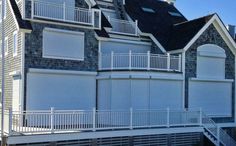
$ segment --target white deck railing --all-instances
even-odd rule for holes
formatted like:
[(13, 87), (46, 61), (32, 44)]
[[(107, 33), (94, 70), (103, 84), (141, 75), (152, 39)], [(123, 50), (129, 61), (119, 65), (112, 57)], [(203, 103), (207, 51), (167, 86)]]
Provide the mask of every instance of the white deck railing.
[[(101, 17), (101, 13), (100, 10), (96, 9), (91, 9), (81, 8), (69, 5), (68, 6), (65, 2), (63, 3), (49, 2), (38, 0), (23, 0), (25, 4), (26, 9), (27, 8), (31, 7), (31, 14), (25, 14), (26, 16), (24, 17), (29, 17), (32, 19), (37, 18), (50, 20), (67, 22), (74, 23), (82, 24), (87, 25), (94, 26), (98, 24), (98, 25), (101, 24), (97, 21), (100, 21)], [(25, 13), (30, 12), (27, 10), (25, 10)], [(101, 26), (97, 26), (95, 27), (99, 27)]]
[(11, 133), (40, 133), (47, 132), (52, 133), (56, 132), (83, 131), (88, 131), (107, 130), (126, 129), (149, 128), (167, 127), (186, 126), (200, 126), (201, 115), (199, 110), (191, 111), (185, 111), (177, 110), (173, 111), (168, 109), (166, 110), (133, 110), (131, 109), (127, 111), (126, 110), (120, 111), (99, 111), (95, 110), (87, 111), (67, 111), (53, 110), (49, 111), (30, 111), (19, 113), (21, 112), (12, 112), (12, 122)]
[(138, 23), (139, 22), (135, 21), (136, 22), (124, 20), (118, 19), (116, 19), (108, 17), (108, 20), (112, 26), (112, 30), (111, 28), (110, 32), (115, 33), (121, 34), (132, 35), (138, 35)]
[(9, 135), (30, 134), (41, 134), (45, 133), (66, 132), (75, 132), (107, 130), (117, 130), (122, 129), (122, 130), (146, 128), (164, 128), (193, 126), (197, 126), (201, 127), (205, 130), (204, 133), (214, 144), (219, 145), (232, 146), (236, 146), (236, 141), (232, 138), (210, 118), (203, 114), (201, 109), (199, 110), (171, 110), (168, 108), (165, 110), (134, 110), (131, 108), (130, 110), (110, 111), (112, 110), (103, 111), (92, 109), (94, 110), (88, 111), (77, 110), (73, 111), (67, 110), (66, 111), (60, 110), (55, 110), (51, 107), (51, 111), (35, 111), (13, 112), (10, 110), (5, 112), (5, 118), (4, 123), (5, 127), (4, 132)]
[(131, 51), (128, 53), (116, 53), (112, 52), (109, 54), (100, 54), (100, 70), (124, 70), (122, 69), (131, 70), (151, 70), (170, 71), (174, 71), (181, 72), (181, 55), (175, 56), (171, 55), (153, 54), (149, 53), (151, 52), (145, 53), (132, 53)]

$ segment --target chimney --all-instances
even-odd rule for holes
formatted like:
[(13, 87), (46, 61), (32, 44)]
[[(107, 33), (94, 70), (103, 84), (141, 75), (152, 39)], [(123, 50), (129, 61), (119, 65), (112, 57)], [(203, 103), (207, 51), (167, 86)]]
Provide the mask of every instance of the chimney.
[(235, 34), (236, 36), (235, 31), (236, 26), (232, 25), (228, 25), (227, 28), (230, 34), (233, 38), (234, 40), (235, 38)]
[(172, 5), (174, 5), (176, 1), (177, 0), (163, 0), (166, 2)]

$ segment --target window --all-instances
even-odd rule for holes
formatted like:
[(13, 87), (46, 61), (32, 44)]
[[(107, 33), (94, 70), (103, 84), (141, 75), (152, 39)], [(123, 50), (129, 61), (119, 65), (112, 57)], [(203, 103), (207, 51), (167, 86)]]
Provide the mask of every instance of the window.
[(155, 11), (153, 9), (145, 7), (142, 7), (142, 10), (145, 12), (151, 13), (155, 13)]
[(13, 35), (13, 57), (17, 56), (17, 52), (18, 48), (17, 50), (18, 46), (18, 36), (17, 32), (14, 32)]
[[(197, 53), (197, 77), (200, 78), (205, 78), (224, 79), (225, 77), (225, 61), (226, 55), (224, 49), (216, 45), (211, 44), (207, 44), (199, 47), (198, 46)], [(210, 66), (210, 70), (209, 68)]]
[(62, 59), (73, 60), (84, 60), (84, 33), (82, 32), (69, 31), (65, 30), (55, 29), (49, 28), (45, 28), (43, 32), (43, 57), (48, 58)]
[(183, 17), (180, 13), (176, 12), (167, 12), (172, 16), (179, 17)]
[[(5, 49), (4, 52), (5, 50), (5, 55), (8, 55), (8, 37), (5, 38), (4, 49)], [(2, 40), (0, 40), (0, 55), (2, 54)], [(2, 56), (0, 56), (0, 57), (1, 57)]]
[[(6, 18), (7, 8), (7, 2), (8, 1), (4, 0), (5, 3), (4, 8), (4, 20)], [(2, 17), (2, 1), (0, 1), (0, 20)], [(0, 21), (1, 23), (1, 19)]]

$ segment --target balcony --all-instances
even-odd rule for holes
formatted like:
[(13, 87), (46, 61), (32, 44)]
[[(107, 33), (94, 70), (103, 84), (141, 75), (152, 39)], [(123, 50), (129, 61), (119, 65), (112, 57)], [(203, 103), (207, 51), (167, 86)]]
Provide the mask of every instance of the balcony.
[(181, 55), (176, 56), (172, 55), (152, 54), (150, 52), (144, 53), (132, 53), (131, 51), (128, 53), (116, 53), (112, 52), (109, 54), (100, 54), (100, 70), (146, 70), (161, 71), (180, 72), (181, 72)]
[(71, 23), (86, 25), (91, 26), (98, 28), (100, 28), (101, 12), (99, 9), (89, 9), (76, 7), (73, 5), (58, 2), (50, 2), (39, 0), (22, 0), (24, 3), (26, 8), (24, 16), (29, 19), (33, 19), (48, 20), (64, 22)]
[(137, 21), (133, 22), (134, 21), (130, 21), (124, 20), (116, 19), (108, 17), (108, 20), (112, 26), (112, 29), (108, 32), (118, 34), (130, 35), (137, 36), (138, 34), (138, 25)]
[(99, 110), (94, 109), (90, 111), (80, 110), (69, 111), (71, 110), (55, 110), (52, 107), (51, 110), (45, 111), (25, 111), (21, 112), (9, 110), (10, 111), (5, 111), (4, 118), (4, 131), (8, 136), (12, 136), (27, 135), (31, 135), (61, 133), (66, 133), (70, 134), (73, 132), (79, 132), (80, 134), (84, 132), (107, 131), (121, 130), (156, 129), (166, 129), (170, 130), (172, 128), (198, 127), (202, 129), (204, 135), (216, 145), (236, 146), (236, 141), (232, 138), (222, 129), (210, 118), (203, 113), (201, 109), (199, 110), (187, 109), (189, 110), (170, 110), (169, 108), (160, 110), (133, 110), (132, 108), (129, 110), (119, 110), (115, 111), (109, 110), (105, 111)]

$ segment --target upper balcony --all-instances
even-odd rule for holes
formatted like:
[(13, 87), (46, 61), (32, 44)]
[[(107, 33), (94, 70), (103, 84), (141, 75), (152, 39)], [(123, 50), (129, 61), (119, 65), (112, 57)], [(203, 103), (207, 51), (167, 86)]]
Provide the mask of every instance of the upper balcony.
[(138, 21), (132, 22), (134, 21), (130, 21), (118, 19), (108, 17), (108, 20), (112, 26), (112, 29), (108, 32), (118, 34), (128, 35), (132, 35), (137, 36), (138, 34)]
[(34, 19), (50, 21), (64, 22), (76, 24), (84, 25), (96, 28), (100, 28), (101, 26), (101, 12), (99, 9), (91, 8), (85, 8), (75, 7), (75, 1), (61, 2), (60, 1), (50, 2), (43, 0), (21, 0), (23, 7), (23, 11), (22, 12), (25, 19)]
[(151, 54), (150, 52), (144, 53), (132, 53), (131, 51), (128, 53), (116, 53), (112, 52), (109, 54), (100, 54), (100, 70), (147, 70), (162, 71), (177, 72), (181, 72), (181, 63), (182, 63), (181, 59), (181, 55), (176, 56), (167, 54), (168, 55), (158, 54)]

